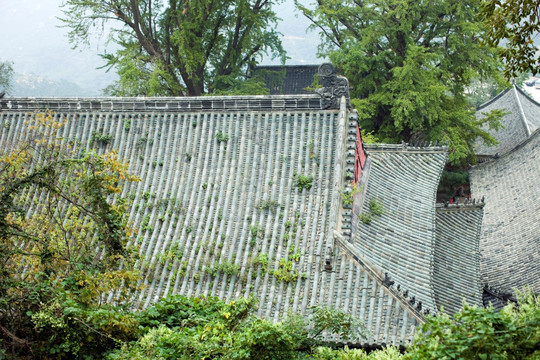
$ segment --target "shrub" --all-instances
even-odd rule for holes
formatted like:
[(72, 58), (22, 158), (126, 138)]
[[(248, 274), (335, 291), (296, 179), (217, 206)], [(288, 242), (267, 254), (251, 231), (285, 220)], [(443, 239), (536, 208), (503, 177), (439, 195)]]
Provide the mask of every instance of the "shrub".
[(294, 176), (294, 185), (300, 192), (301, 190), (305, 189), (309, 190), (312, 186), (313, 179), (313, 175), (304, 175), (295, 173)]

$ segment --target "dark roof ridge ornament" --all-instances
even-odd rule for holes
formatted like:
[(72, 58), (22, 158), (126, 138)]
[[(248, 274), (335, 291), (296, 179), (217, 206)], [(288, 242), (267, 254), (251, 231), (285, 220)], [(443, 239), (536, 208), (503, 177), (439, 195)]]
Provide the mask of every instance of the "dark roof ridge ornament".
[(345, 96), (347, 103), (347, 108), (351, 107), (350, 103), (349, 86), (348, 80), (345, 77), (337, 75), (335, 68), (332, 63), (324, 63), (319, 66), (318, 72), (319, 76), (319, 82), (323, 87), (316, 90), (317, 93), (321, 96), (321, 109), (339, 109), (340, 100), (342, 96)]

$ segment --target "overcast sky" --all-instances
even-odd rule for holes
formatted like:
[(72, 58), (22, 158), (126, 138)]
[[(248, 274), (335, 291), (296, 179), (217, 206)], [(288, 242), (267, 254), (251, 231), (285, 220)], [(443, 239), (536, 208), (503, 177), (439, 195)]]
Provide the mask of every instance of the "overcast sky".
[[(62, 0), (0, 0), (0, 60), (8, 60), (14, 62), (14, 70), (19, 73), (29, 73), (45, 77), (54, 80), (67, 80), (75, 83), (84, 88), (95, 90), (100, 90), (113, 81), (115, 77), (113, 72), (106, 73), (104, 69), (95, 69), (104, 64), (98, 54), (104, 52), (105, 46), (104, 39), (96, 39), (89, 48), (82, 50), (72, 50), (66, 35), (67, 29), (56, 27), (62, 23), (55, 17), (62, 15), (59, 6)], [(287, 0), (276, 8), (276, 13), (284, 20), (278, 25), (278, 30), (284, 35), (283, 44), (290, 58), (287, 64), (311, 64), (321, 62), (316, 57), (316, 53), (319, 37), (316, 32), (306, 32), (309, 23), (306, 18), (297, 13), (291, 0)], [(268, 64), (272, 63), (270, 59), (265, 59), (263, 63)]]

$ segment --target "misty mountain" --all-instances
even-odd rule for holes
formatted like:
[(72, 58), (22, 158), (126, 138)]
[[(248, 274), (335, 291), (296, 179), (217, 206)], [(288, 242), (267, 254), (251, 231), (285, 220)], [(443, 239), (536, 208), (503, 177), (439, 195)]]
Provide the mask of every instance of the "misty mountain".
[(59, 80), (52, 80), (45, 77), (32, 74), (26, 74), (14, 73), (12, 89), (10, 92), (10, 96), (17, 97), (75, 97), (96, 96), (100, 94), (95, 90), (84, 89), (72, 82), (63, 79)]

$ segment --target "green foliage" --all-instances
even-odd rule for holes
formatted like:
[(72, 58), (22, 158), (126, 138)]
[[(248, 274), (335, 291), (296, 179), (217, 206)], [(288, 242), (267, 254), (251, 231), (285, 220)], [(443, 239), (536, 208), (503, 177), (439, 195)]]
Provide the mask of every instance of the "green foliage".
[(102, 132), (93, 131), (91, 137), (91, 141), (94, 142), (105, 145), (110, 143), (112, 141), (113, 137), (112, 135), (107, 135), (100, 133)]
[(120, 79), (111, 87), (106, 90), (108, 94), (118, 96), (146, 95), (151, 96), (197, 96), (207, 93), (222, 93), (239, 94), (256, 92), (265, 93), (260, 78), (244, 79), (249, 64), (267, 54), (284, 62), (286, 57), (278, 33), (275, 29), (278, 19), (271, 6), (276, 2), (240, 0), (201, 0), (194, 2), (175, 0), (164, 2), (150, 2), (124, 1), (106, 2), (95, 0), (68, 0), (63, 2), (63, 25), (69, 29), (68, 38), (75, 46), (88, 44), (94, 29), (100, 31), (107, 22), (111, 30), (110, 41), (116, 45), (114, 52), (102, 54), (107, 67), (116, 69)]
[(301, 191), (304, 189), (308, 190), (312, 187), (312, 183), (314, 178), (313, 175), (306, 175), (294, 173), (294, 186), (299, 190), (297, 191)]
[(487, 30), (483, 40), (488, 44), (492, 46), (499, 46), (498, 51), (505, 64), (505, 74), (508, 79), (516, 77), (521, 73), (528, 73), (537, 74), (540, 69), (540, 60), (537, 54), (538, 43), (534, 40), (540, 30), (540, 24), (538, 16), (538, 3), (534, 1), (512, 0), (502, 1), (490, 0), (486, 0), (482, 2), (481, 14), (485, 19)]
[(441, 178), (439, 183), (438, 192), (444, 199), (448, 199), (454, 195), (455, 190), (458, 186), (467, 185), (469, 184), (469, 174), (468, 170), (460, 167), (456, 168), (446, 166), (442, 173)]
[(405, 355), (404, 359), (430, 359), (453, 358), (476, 359), (537, 359), (540, 355), (540, 349), (538, 345), (540, 341), (540, 297), (531, 293), (519, 295), (520, 308), (510, 305), (498, 313), (493, 307), (485, 308), (474, 307), (466, 304), (460, 312), (451, 317), (443, 313), (436, 317), (430, 316), (422, 327), (417, 332), (414, 342)]
[(278, 263), (278, 268), (273, 271), (272, 274), (277, 280), (278, 282), (282, 281), (287, 283), (290, 282), (295, 282), (298, 278), (300, 274), (299, 274), (298, 270), (294, 269), (292, 260), (280, 259)]
[[(490, 78), (488, 79), (476, 79), (472, 81), (466, 89), (465, 93), (467, 97), (468, 103), (472, 106), (476, 108), (485, 103), (493, 98), (510, 85), (508, 83)], [(516, 85), (519, 86), (519, 85), (516, 81)], [(521, 81), (524, 82), (525, 78)]]
[[(132, 232), (127, 223), (127, 201), (119, 196), (123, 182), (139, 180), (127, 172), (127, 164), (120, 163), (116, 153), (95, 154), (76, 147), (66, 148), (57, 136), (65, 122), (55, 119), (52, 113), (27, 115), (28, 132), (26, 140), (0, 152), (0, 328), (2, 341), (1, 345), (13, 354), (23, 357), (31, 353), (38, 358), (75, 358), (79, 357), (96, 358), (106, 349), (114, 347), (117, 341), (128, 337), (137, 329), (132, 315), (121, 306), (139, 286), (140, 274), (134, 268), (138, 250), (126, 245)], [(110, 294), (115, 294), (116, 306), (104, 305), (102, 300)], [(28, 201), (35, 194), (40, 194), (39, 200)]]
[(350, 349), (346, 347), (343, 349), (337, 350), (326, 347), (319, 347), (314, 350), (313, 358), (316, 360), (399, 360), (403, 358), (399, 350), (393, 347), (389, 347), (382, 350), (373, 351), (368, 354), (362, 349)]
[(262, 226), (258, 225), (250, 225), (250, 230), (252, 242), (255, 242), (257, 238), (258, 237), (263, 238), (264, 236), (264, 230)]
[(312, 348), (320, 345), (320, 335), (324, 333), (337, 335), (345, 339), (355, 336), (362, 327), (357, 320), (336, 309), (328, 308), (312, 308), (309, 320), (301, 316), (292, 314), (280, 322), (275, 323), (253, 316), (256, 301), (252, 298), (243, 298), (227, 303), (212, 297), (187, 298), (182, 296), (169, 296), (143, 312), (138, 313), (139, 333), (133, 341), (110, 353), (107, 358), (111, 360), (122, 359), (265, 359), (292, 359), (305, 358)]
[(374, 198), (369, 201), (369, 209), (371, 214), (375, 216), (382, 216), (383, 212), (384, 214), (384, 209), (382, 204), (379, 199)]
[(358, 110), (360, 128), (369, 133), (373, 132), (378, 142), (423, 141), (448, 142), (450, 147), (449, 161), (454, 164), (474, 162), (473, 144), (476, 138), (480, 137), (492, 142), (492, 138), (483, 130), (467, 100), (466, 91), (473, 80), (495, 79), (497, 83), (502, 83), (495, 49), (482, 45), (479, 40), (483, 33), (483, 24), (478, 15), (480, 0), (453, 1), (439, 0), (425, 2), (394, 0), (373, 1), (333, 0), (320, 0), (313, 10), (296, 2), (297, 6), (313, 21), (313, 28), (319, 29), (323, 41), (319, 50), (321, 55), (327, 56), (348, 79), (352, 87), (351, 94), (353, 106)]
[(375, 198), (371, 198), (368, 205), (369, 206), (369, 210), (366, 214), (366, 212), (359, 214), (359, 220), (365, 224), (370, 224), (374, 217), (377, 216), (382, 216), (384, 213), (384, 209), (383, 205), (380, 200), (379, 200)]
[(224, 133), (221, 130), (216, 133), (216, 136), (215, 136), (218, 143), (225, 142), (225, 143), (229, 140), (229, 136), (228, 135)]
[(346, 312), (340, 309), (328, 306), (316, 306), (311, 309), (312, 314), (311, 321), (311, 337), (316, 338), (325, 332), (327, 333), (336, 335), (344, 341), (349, 341), (361, 335), (365, 335), (365, 331), (361, 322)]
[(362, 213), (360, 214), (359, 215), (359, 219), (362, 223), (366, 224), (370, 224), (372, 220), (372, 216), (368, 213)]
[(255, 264), (256, 264), (260, 265), (262, 273), (267, 273), (269, 261), (268, 254), (264, 253), (260, 253), (257, 257), (253, 262)]
[(230, 276), (234, 275), (239, 274), (240, 270), (239, 266), (234, 264), (227, 260), (225, 260), (220, 262), (216, 265), (215, 266), (213, 270), (213, 271), (214, 276), (218, 271)]
[(377, 138), (374, 134), (374, 130), (369, 132), (364, 129), (361, 129), (361, 133), (362, 141), (364, 144), (373, 144), (377, 142)]
[(301, 255), (301, 251), (296, 249), (294, 245), (295, 244), (292, 244), (289, 249), (289, 259), (291, 259), (297, 262), (299, 262)]
[(257, 209), (261, 210), (269, 210), (273, 212), (275, 212), (277, 208), (281, 207), (280, 206), (279, 202), (275, 200), (266, 200), (262, 199), (257, 205)]
[(362, 187), (359, 187), (357, 183), (353, 183), (352, 188), (350, 191), (340, 191), (342, 198), (343, 204), (346, 205), (352, 205), (354, 201), (354, 196), (358, 193), (362, 191)]
[(8, 95), (11, 89), (14, 71), (13, 70), (13, 63), (8, 61), (0, 61), (0, 92), (6, 92)]
[(257, 353), (264, 357), (267, 352), (271, 353), (270, 349), (262, 345), (273, 341), (272, 346), (280, 342), (272, 339), (278, 329), (272, 331), (273, 324), (264, 320), (250, 318), (256, 302), (253, 298), (237, 300), (227, 304), (216, 298), (187, 298), (180, 296), (165, 298), (154, 306), (141, 314), (141, 321), (145, 334), (136, 342), (109, 355), (109, 359), (199, 359), (206, 358), (249, 359), (251, 354)]
[(258, 76), (245, 79), (243, 78), (233, 78), (229, 76), (227, 77), (223, 77), (220, 89), (216, 89), (211, 95), (227, 95), (231, 96), (246, 95), (267, 95), (271, 92), (266, 85), (266, 83), (262, 77)]

